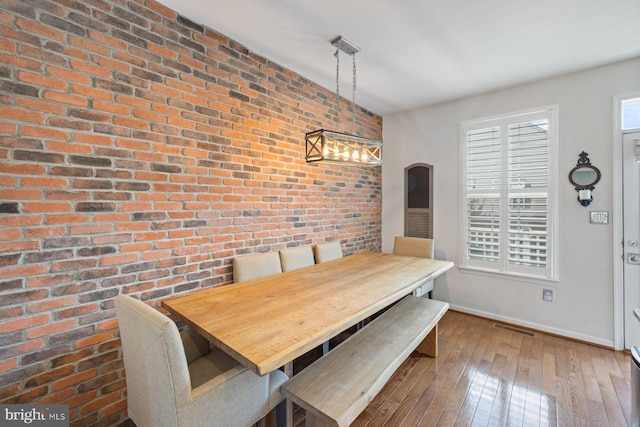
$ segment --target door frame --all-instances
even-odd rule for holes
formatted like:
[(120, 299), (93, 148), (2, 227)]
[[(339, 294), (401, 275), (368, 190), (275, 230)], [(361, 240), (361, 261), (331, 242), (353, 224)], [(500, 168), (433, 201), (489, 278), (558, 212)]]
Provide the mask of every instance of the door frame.
[[(613, 244), (612, 252), (613, 256), (613, 299), (614, 305), (613, 309), (614, 317), (614, 350), (621, 350), (625, 349), (624, 336), (624, 252), (623, 248), (624, 234), (623, 196), (622, 192), (613, 191), (613, 207), (612, 214)], [(622, 131), (621, 127), (622, 119), (622, 102), (628, 99), (640, 97), (640, 91), (613, 96), (613, 103), (613, 185), (611, 189), (622, 188), (622, 175), (623, 171), (622, 164), (622, 142), (624, 133), (636, 133), (639, 129)]]

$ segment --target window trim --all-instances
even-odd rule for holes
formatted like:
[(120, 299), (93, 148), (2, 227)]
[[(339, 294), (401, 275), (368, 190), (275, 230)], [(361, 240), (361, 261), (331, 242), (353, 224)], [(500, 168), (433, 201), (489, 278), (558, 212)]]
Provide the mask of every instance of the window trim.
[[(558, 282), (558, 231), (559, 211), (558, 207), (559, 185), (559, 106), (556, 104), (475, 119), (465, 120), (460, 123), (460, 168), (461, 172), (459, 209), (461, 219), (459, 223), (460, 240), (459, 251), (459, 266), (461, 270), (499, 277), (510, 277), (517, 280), (536, 283)], [(504, 269), (502, 260), (493, 269), (481, 263), (471, 262), (467, 257), (467, 223), (468, 219), (467, 200), (467, 132), (474, 129), (486, 128), (497, 125), (504, 131), (505, 126), (508, 130), (508, 125), (517, 123), (521, 120), (546, 118), (549, 124), (548, 139), (549, 178), (547, 189), (548, 212), (547, 217), (547, 268), (539, 273), (525, 269), (521, 271), (509, 271)], [(505, 212), (506, 206), (501, 202), (501, 211)]]

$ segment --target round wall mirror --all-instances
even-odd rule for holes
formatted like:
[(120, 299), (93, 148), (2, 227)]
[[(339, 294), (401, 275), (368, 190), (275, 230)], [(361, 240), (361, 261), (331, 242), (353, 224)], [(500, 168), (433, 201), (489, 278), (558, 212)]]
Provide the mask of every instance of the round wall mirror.
[(592, 192), (595, 188), (595, 184), (599, 182), (601, 175), (599, 169), (591, 164), (587, 153), (583, 151), (579, 156), (579, 159), (576, 166), (569, 172), (569, 180), (578, 193), (578, 201), (582, 206), (587, 207), (593, 200)]
[(569, 175), (569, 179), (572, 184), (577, 188), (584, 188), (593, 187), (600, 179), (600, 172), (595, 166), (589, 165), (578, 165), (572, 169)]

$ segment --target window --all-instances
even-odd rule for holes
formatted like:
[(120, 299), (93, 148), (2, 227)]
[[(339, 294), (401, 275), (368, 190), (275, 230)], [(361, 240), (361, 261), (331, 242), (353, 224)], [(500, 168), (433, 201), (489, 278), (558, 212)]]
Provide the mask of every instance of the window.
[(622, 101), (622, 130), (626, 130), (640, 128), (640, 98), (635, 98)]
[(557, 106), (494, 118), (466, 121), (461, 124), (461, 149), (463, 177), (461, 181), (462, 243), (461, 247), (460, 266), (466, 268), (556, 281), (554, 228), (557, 216), (556, 201), (557, 165)]

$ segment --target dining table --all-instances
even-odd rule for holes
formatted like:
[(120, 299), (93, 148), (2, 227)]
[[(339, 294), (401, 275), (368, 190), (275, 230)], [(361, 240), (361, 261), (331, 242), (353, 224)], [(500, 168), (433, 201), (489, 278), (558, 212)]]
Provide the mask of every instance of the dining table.
[[(287, 375), (293, 376), (293, 360), (323, 344), (339, 334), (390, 306), (453, 267), (453, 262), (367, 251), (311, 266), (251, 280), (199, 290), (185, 295), (167, 298), (161, 302), (163, 308), (196, 331), (247, 368), (260, 375), (282, 368)], [(293, 427), (293, 402), (287, 398), (285, 426)]]
[(297, 358), (396, 302), (454, 266), (450, 261), (394, 255), (378, 252), (360, 252), (339, 259), (261, 278), (199, 290), (185, 295), (168, 298), (162, 301), (162, 307), (249, 369), (261, 375), (289, 365)]

